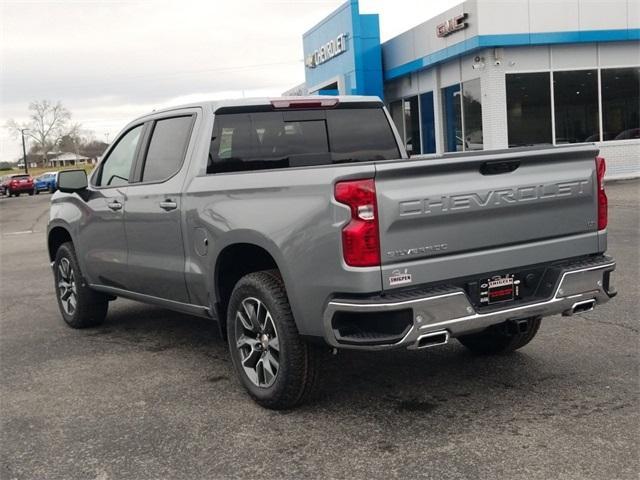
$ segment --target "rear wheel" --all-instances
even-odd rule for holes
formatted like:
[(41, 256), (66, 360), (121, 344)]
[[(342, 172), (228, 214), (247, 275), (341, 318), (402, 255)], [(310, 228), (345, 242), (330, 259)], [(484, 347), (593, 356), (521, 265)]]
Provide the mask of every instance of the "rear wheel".
[(54, 274), (57, 300), (61, 314), (66, 323), (73, 328), (85, 328), (100, 325), (105, 319), (108, 308), (108, 298), (101, 294), (90, 289), (81, 273), (72, 242), (66, 242), (57, 249), (54, 265)]
[(473, 334), (461, 336), (456, 339), (473, 353), (488, 355), (510, 353), (528, 344), (536, 335), (540, 327), (541, 321), (541, 317), (533, 317), (509, 324), (505, 324), (497, 325), (481, 332)]
[(320, 354), (318, 347), (308, 344), (299, 336), (287, 297), (283, 282), (278, 271), (273, 270), (252, 273), (245, 276), (237, 283), (232, 293), (227, 310), (227, 333), (230, 352), (233, 364), (240, 381), (253, 399), (264, 407), (274, 409), (287, 409), (302, 403), (314, 394), (317, 383), (318, 362)]
[(36, 189), (35, 192), (36, 195), (39, 195), (40, 191), (41, 190)]
[(31, 190), (28, 192), (29, 196), (33, 196), (35, 191), (36, 190)]

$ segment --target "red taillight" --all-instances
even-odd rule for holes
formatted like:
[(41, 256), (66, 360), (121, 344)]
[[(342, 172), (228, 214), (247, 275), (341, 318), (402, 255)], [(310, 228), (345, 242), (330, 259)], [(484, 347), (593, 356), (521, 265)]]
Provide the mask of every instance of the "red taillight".
[(597, 188), (598, 194), (598, 230), (602, 230), (606, 228), (608, 223), (608, 201), (606, 193), (604, 189), (604, 178), (606, 170), (606, 163), (604, 157), (596, 157)]
[(342, 233), (343, 253), (346, 264), (355, 267), (380, 266), (380, 250), (375, 183), (373, 179), (338, 182), (335, 186), (335, 198), (338, 202), (348, 205), (351, 210), (351, 220), (343, 229)]

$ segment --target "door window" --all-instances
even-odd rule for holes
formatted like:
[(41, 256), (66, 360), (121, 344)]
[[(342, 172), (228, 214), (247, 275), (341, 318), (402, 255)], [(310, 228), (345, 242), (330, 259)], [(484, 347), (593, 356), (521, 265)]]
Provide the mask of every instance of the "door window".
[(96, 186), (116, 186), (128, 183), (132, 164), (134, 160), (143, 126), (140, 125), (126, 133), (118, 142), (105, 161), (103, 162), (98, 180)]
[(141, 180), (144, 182), (161, 181), (165, 180), (174, 175), (180, 168), (184, 159), (190, 136), (193, 116), (184, 116), (158, 120), (155, 124), (146, 157)]

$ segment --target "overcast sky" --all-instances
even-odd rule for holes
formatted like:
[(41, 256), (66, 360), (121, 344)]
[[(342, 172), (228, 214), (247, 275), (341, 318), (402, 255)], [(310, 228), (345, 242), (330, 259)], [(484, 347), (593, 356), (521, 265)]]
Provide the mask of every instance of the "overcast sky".
[[(28, 102), (38, 99), (60, 100), (71, 112), (74, 120), (93, 132), (97, 139), (113, 138), (128, 121), (157, 107), (205, 98), (276, 95), (304, 81), (302, 34), (346, 0), (243, 0), (163, 1), (91, 0), (22, 1), (0, 0), (0, 127), (10, 118), (26, 121)], [(383, 41), (404, 31), (461, 2), (461, 0), (360, 0), (361, 13), (379, 13)], [(21, 155), (19, 142), (9, 136), (5, 127), (0, 129), (0, 161), (15, 160)]]

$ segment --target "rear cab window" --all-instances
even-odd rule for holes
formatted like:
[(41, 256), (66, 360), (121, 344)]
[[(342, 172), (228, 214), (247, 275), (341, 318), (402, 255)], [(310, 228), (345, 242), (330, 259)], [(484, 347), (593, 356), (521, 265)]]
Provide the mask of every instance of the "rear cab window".
[(221, 109), (216, 112), (207, 170), (208, 174), (228, 172), (321, 165), (399, 159), (400, 155), (390, 124), (381, 104), (376, 103), (366, 104), (344, 103), (333, 109), (299, 109), (274, 110), (269, 106), (255, 107), (255, 111), (247, 111), (246, 107)]

